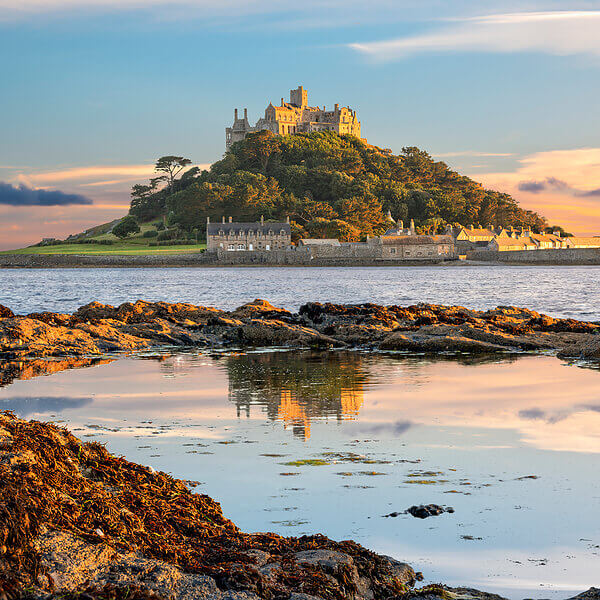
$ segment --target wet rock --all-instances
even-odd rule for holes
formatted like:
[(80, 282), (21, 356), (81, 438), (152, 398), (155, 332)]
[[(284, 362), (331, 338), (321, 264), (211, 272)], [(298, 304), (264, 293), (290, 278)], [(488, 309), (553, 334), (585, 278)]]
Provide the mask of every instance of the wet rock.
[(600, 600), (600, 588), (592, 587), (587, 590), (573, 597), (567, 600)]
[(407, 513), (417, 518), (424, 519), (433, 516), (438, 516), (445, 513), (454, 513), (454, 509), (451, 507), (445, 507), (434, 504), (429, 504), (425, 505), (413, 506), (407, 509)]
[(347, 346), (431, 353), (447, 352), (482, 356), (499, 352), (527, 350), (557, 351), (561, 357), (591, 359), (600, 357), (600, 328), (598, 324), (549, 317), (523, 308), (501, 307), (488, 311), (474, 311), (463, 307), (422, 304), (407, 306), (352, 305), (309, 303), (302, 306), (296, 315), (262, 300), (256, 300), (230, 312), (184, 303), (150, 302), (139, 300), (134, 303), (125, 303), (117, 307), (96, 302), (83, 306), (72, 315), (44, 312), (21, 317), (6, 313), (8, 318), (0, 318), (0, 358), (16, 360), (49, 356), (79, 356), (171, 346), (179, 347), (268, 346), (302, 346), (326, 348)]
[(2, 319), (11, 318), (15, 316), (13, 312), (9, 308), (5, 306), (0, 304), (0, 319)]
[(32, 598), (70, 598), (69, 594), (83, 593), (92, 598), (127, 598), (146, 600), (150, 597), (210, 600), (247, 600), (289, 598), (294, 595), (341, 600), (384, 600), (407, 590), (413, 574), (408, 566), (371, 552), (352, 541), (338, 543), (320, 535), (287, 538), (270, 533), (245, 534), (223, 516), (219, 504), (207, 496), (193, 493), (183, 482), (112, 455), (100, 444), (85, 444), (57, 425), (17, 419), (13, 414), (0, 412), (0, 549), (0, 595), (4, 589), (3, 573), (14, 575), (11, 585), (28, 590)]

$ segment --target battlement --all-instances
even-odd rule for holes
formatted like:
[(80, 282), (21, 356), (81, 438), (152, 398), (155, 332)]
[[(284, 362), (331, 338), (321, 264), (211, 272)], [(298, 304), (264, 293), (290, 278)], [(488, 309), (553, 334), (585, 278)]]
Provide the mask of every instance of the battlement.
[(247, 109), (244, 109), (244, 118), (239, 118), (237, 107), (234, 111), (234, 121), (231, 127), (226, 128), (226, 148), (228, 149), (232, 144), (245, 138), (248, 134), (263, 130), (267, 130), (279, 135), (286, 135), (302, 132), (325, 131), (334, 131), (341, 135), (349, 134), (361, 138), (361, 124), (357, 116), (356, 111), (347, 106), (343, 107), (336, 103), (333, 110), (327, 111), (325, 106), (312, 107), (308, 105), (308, 91), (299, 85), (296, 89), (290, 90), (290, 102), (285, 102), (283, 97), (277, 107), (270, 102), (265, 111), (265, 116), (257, 121), (256, 125), (251, 126), (248, 120)]

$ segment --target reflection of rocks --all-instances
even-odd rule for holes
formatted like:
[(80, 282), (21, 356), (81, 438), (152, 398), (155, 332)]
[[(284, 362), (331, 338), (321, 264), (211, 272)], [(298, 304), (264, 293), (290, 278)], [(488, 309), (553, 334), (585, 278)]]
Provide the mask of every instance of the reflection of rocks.
[(348, 346), (433, 353), (450, 352), (471, 355), (520, 350), (554, 351), (565, 357), (600, 358), (600, 325), (568, 319), (555, 319), (530, 310), (512, 307), (501, 307), (486, 311), (422, 304), (412, 306), (344, 305), (307, 303), (295, 314), (277, 308), (261, 299), (229, 312), (187, 304), (155, 303), (140, 301), (115, 307), (94, 302), (81, 308), (72, 315), (44, 313), (13, 317), (8, 311), (0, 321), (0, 358), (17, 360), (26, 357), (102, 354), (108, 352), (170, 346), (179, 347), (254, 347), (277, 346), (326, 348)]
[(89, 404), (92, 402), (92, 398), (87, 397), (81, 398), (57, 397), (12, 397), (10, 398), (0, 398), (0, 410), (9, 410), (21, 417), (26, 417), (32, 414), (39, 414), (59, 412), (70, 409), (80, 408)]
[(73, 368), (80, 368), (109, 363), (113, 361), (107, 359), (91, 358), (69, 358), (65, 359), (32, 359), (21, 361), (0, 361), (0, 386), (9, 385), (16, 379), (26, 380), (43, 375), (48, 375)]
[(346, 352), (332, 353), (304, 352), (299, 354), (285, 353), (271, 353), (236, 355), (227, 358), (227, 369), (229, 378), (230, 398), (237, 406), (238, 414), (250, 415), (250, 406), (254, 404), (263, 406), (270, 420), (281, 420), (292, 427), (294, 434), (304, 439), (310, 437), (310, 422), (314, 418), (332, 417), (339, 420), (356, 418), (363, 402), (363, 388), (369, 378), (368, 371), (360, 354)]

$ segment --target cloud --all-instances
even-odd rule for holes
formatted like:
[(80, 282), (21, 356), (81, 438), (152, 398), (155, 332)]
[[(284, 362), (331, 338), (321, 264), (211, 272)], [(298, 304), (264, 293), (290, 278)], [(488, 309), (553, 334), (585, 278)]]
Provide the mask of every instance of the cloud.
[(350, 48), (375, 60), (383, 62), (402, 59), (415, 54), (437, 52), (494, 52), (498, 53), (537, 52), (560, 55), (590, 54), (600, 57), (600, 37), (598, 33), (600, 26), (600, 10), (588, 10), (586, 11), (558, 11), (513, 13), (464, 18), (433, 32), (380, 41), (348, 44)]
[(580, 197), (600, 197), (600, 189), (582, 190), (577, 189), (571, 186), (566, 182), (554, 177), (548, 177), (542, 181), (520, 181), (517, 188), (521, 191), (538, 194), (544, 191), (553, 191), (565, 193)]
[(543, 410), (536, 408), (521, 410), (518, 414), (520, 418), (530, 420), (540, 420), (545, 418), (546, 414)]
[(515, 169), (507, 172), (489, 172), (470, 174), (474, 178), (483, 183), (486, 187), (513, 195), (524, 208), (536, 211), (544, 215), (552, 222), (561, 225), (571, 232), (582, 235), (597, 235), (600, 231), (600, 148), (576, 148), (578, 149), (546, 151), (525, 156), (519, 159)]
[(56, 206), (79, 205), (87, 205), (92, 204), (92, 200), (79, 194), (71, 194), (55, 190), (36, 189), (28, 187), (22, 184), (15, 186), (8, 183), (0, 182), (0, 204), (18, 207), (25, 206)]

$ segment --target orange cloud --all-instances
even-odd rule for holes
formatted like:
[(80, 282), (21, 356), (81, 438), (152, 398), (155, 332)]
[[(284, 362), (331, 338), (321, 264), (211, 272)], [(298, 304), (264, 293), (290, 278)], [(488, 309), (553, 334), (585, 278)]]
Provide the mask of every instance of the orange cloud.
[[(522, 158), (518, 168), (511, 172), (494, 172), (472, 175), (476, 180), (480, 181), (487, 187), (513, 195), (524, 208), (537, 211), (546, 216), (552, 223), (561, 224), (579, 235), (591, 235), (600, 234), (600, 198), (585, 197), (585, 192), (591, 192), (600, 188), (600, 148), (581, 148), (569, 150), (560, 150), (536, 153)], [(553, 178), (567, 184), (565, 188), (545, 189), (538, 194), (519, 189), (519, 183), (544, 181)]]

